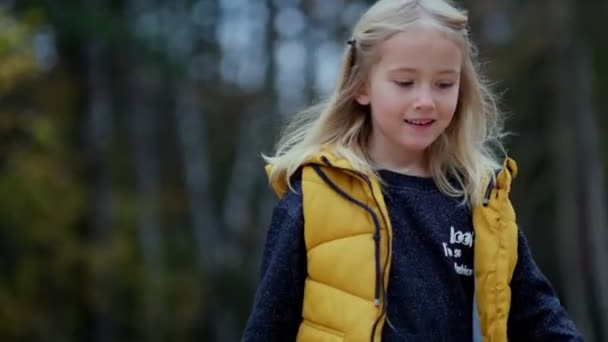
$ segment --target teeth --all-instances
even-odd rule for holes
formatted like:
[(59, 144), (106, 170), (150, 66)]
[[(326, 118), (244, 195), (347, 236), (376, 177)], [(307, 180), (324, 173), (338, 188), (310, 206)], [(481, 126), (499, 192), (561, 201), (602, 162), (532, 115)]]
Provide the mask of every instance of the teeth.
[(417, 125), (424, 126), (432, 123), (435, 120), (405, 120), (407, 123)]

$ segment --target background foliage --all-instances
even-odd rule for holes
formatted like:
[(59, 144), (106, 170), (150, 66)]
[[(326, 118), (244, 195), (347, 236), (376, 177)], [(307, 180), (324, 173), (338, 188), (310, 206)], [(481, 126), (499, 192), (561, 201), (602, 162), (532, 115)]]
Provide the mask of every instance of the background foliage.
[[(333, 85), (339, 59), (353, 23), (372, 1), (342, 0), (85, 0), (14, 0), (0, 4), (0, 339), (4, 341), (238, 341), (248, 315), (258, 275), (259, 259), (274, 198), (267, 185), (259, 153), (271, 151), (278, 129), (291, 114), (327, 93)], [(608, 235), (606, 223), (606, 138), (601, 134), (608, 125), (608, 44), (601, 26), (608, 12), (607, 2), (462, 0), (470, 11), (472, 31), (487, 73), (502, 96), (502, 107), (511, 114), (507, 125), (515, 134), (509, 141), (509, 152), (520, 164), (520, 174), (513, 188), (520, 223), (530, 241), (536, 260), (557, 289), (564, 303), (589, 342), (608, 340)]]

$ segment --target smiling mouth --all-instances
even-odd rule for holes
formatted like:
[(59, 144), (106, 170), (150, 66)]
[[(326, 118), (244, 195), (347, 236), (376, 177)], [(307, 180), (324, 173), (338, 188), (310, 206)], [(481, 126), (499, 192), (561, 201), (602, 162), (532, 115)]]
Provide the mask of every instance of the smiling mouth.
[(405, 119), (404, 122), (405, 122), (412, 125), (419, 126), (426, 126), (430, 125), (436, 121), (431, 119), (429, 120), (409, 120)]

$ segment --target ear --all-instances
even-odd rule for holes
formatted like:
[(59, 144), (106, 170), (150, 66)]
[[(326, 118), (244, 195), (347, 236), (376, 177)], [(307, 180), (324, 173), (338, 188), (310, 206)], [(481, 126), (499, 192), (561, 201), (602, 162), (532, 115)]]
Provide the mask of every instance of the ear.
[(370, 98), (369, 93), (368, 86), (366, 83), (361, 89), (355, 99), (358, 103), (365, 106), (365, 105), (369, 105), (371, 101)]

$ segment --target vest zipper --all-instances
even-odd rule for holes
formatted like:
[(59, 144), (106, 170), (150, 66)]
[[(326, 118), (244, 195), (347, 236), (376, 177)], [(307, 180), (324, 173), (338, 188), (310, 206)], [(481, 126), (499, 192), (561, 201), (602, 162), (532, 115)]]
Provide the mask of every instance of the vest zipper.
[(491, 191), (496, 187), (497, 179), (498, 175), (501, 171), (501, 169), (497, 170), (496, 170), (493, 176), (489, 181), (486, 190), (485, 195), (483, 201), (483, 206), (487, 206), (489, 203), (491, 195)]
[[(375, 225), (374, 241), (375, 247), (375, 261), (376, 273), (375, 296), (374, 305), (377, 307), (382, 304), (381, 312), (374, 322), (370, 338), (372, 342), (374, 341), (375, 333), (379, 323), (384, 315), (386, 314), (386, 290), (384, 284), (384, 275), (388, 266), (390, 255), (391, 253), (390, 248), (391, 248), (389, 239), (387, 235), (387, 257), (382, 268), (380, 266), (380, 226), (376, 214), (368, 207), (361, 203), (371, 215)], [(374, 190), (371, 181), (368, 176), (359, 172), (352, 170), (333, 166), (324, 155), (321, 159), (327, 166), (341, 170), (358, 178), (368, 186), (372, 197), (381, 215), (385, 226), (388, 231), (388, 224), (385, 216), (380, 209), (380, 205), (374, 193)], [(349, 196), (336, 186), (330, 180), (332, 188), (338, 189), (340, 194), (348, 199), (352, 202), (360, 202)], [(382, 291), (382, 302), (380, 299), (380, 291)], [(317, 173), (322, 172), (318, 169)], [(324, 173), (323, 176), (327, 177)]]

